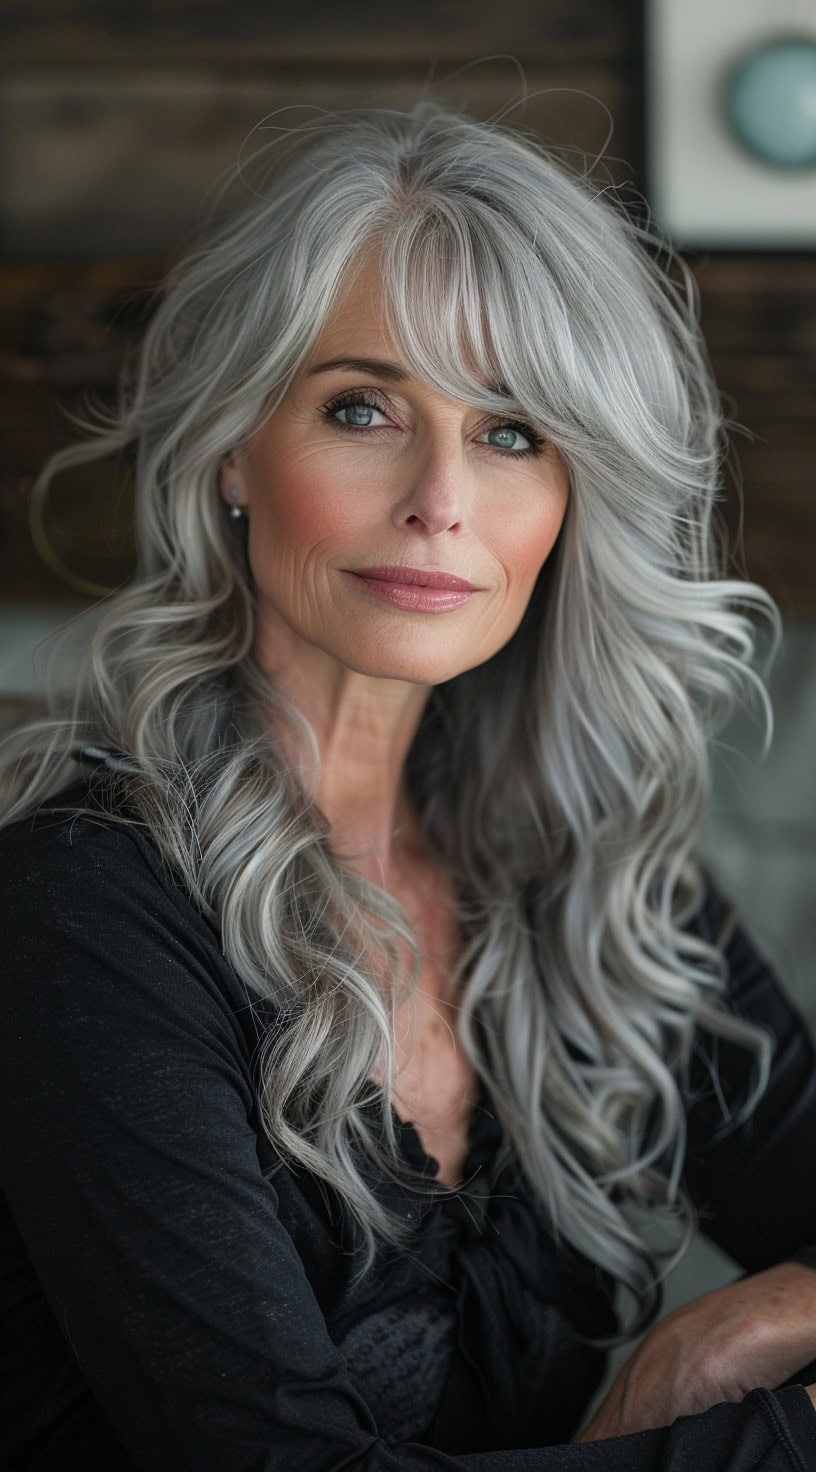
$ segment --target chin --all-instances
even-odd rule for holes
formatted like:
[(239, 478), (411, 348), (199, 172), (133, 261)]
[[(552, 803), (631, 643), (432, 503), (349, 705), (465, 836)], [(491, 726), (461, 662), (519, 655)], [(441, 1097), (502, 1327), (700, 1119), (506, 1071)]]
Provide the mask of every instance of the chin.
[(412, 656), (391, 653), (371, 654), (363, 658), (350, 652), (338, 655), (342, 662), (358, 673), (376, 678), (395, 680), (422, 685), (434, 685), (446, 682), (483, 661), (481, 657), (465, 658), (445, 657), (441, 651), (423, 657), (418, 651)]
[(438, 664), (424, 664), (416, 662), (384, 662), (379, 664), (352, 667), (369, 677), (415, 684), (419, 686), (429, 686), (443, 683), (462, 673), (462, 666), (443, 667)]

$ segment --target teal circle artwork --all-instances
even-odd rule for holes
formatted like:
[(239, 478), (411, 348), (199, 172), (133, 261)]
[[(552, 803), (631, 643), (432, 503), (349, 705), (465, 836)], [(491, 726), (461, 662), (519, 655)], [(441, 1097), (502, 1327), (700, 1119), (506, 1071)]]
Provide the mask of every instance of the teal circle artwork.
[(724, 90), (725, 113), (732, 133), (753, 156), (780, 169), (816, 169), (816, 39), (789, 37), (763, 43), (742, 57), (726, 76)]

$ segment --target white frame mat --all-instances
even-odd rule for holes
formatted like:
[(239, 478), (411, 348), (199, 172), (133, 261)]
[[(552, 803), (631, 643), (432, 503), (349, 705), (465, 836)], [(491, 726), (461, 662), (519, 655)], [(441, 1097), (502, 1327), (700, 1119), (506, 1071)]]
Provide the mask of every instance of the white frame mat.
[(654, 218), (678, 248), (809, 250), (816, 248), (816, 168), (780, 169), (751, 156), (730, 133), (720, 107), (724, 75), (740, 56), (761, 43), (791, 37), (816, 39), (816, 0), (644, 0), (644, 142), (648, 197)]

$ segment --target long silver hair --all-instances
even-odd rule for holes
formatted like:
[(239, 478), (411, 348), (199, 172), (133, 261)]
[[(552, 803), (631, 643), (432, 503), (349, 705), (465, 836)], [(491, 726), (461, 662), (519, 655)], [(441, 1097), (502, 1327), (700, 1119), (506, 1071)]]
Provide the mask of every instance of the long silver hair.
[(105, 601), (71, 695), (55, 691), (50, 714), (7, 737), (2, 822), (13, 822), (78, 775), (76, 748), (91, 742), (127, 753), (129, 821), (138, 821), (221, 932), (223, 951), (252, 994), (275, 1004), (257, 1059), (262, 1125), (282, 1159), (312, 1172), (338, 1193), (359, 1233), (363, 1273), (381, 1241), (406, 1243), (411, 1229), (381, 1204), (364, 1175), (370, 1161), (404, 1179), (390, 1098), (395, 1081), (395, 1010), (414, 996), (422, 957), (406, 914), (393, 897), (340, 862), (311, 787), (286, 761), (280, 734), (287, 726), (319, 756), (313, 729), (253, 660), (255, 602), (245, 549), (218, 494), (218, 465), (273, 412), (325, 323), (344, 275), (365, 246), (380, 252), (391, 329), (411, 370), (444, 394), (501, 414), (513, 406), (560, 450), (571, 482), (565, 522), (514, 636), (486, 663), (433, 688), (407, 760), (407, 776), (429, 854), (446, 866), (456, 886), (465, 944), (449, 979), (461, 1044), (487, 1087), (509, 1143), (559, 1235), (630, 1289), (644, 1314), (653, 1303), (662, 1260), (641, 1220), (644, 1208), (672, 1219), (681, 1251), (695, 1220), (682, 1188), (685, 1113), (681, 1081), (697, 1028), (753, 1049), (754, 1099), (767, 1078), (768, 1040), (723, 1009), (723, 948), (688, 931), (706, 886), (697, 846), (710, 788), (707, 739), (744, 695), (757, 697), (772, 728), (761, 663), (764, 629), (778, 644), (779, 613), (757, 585), (731, 575), (719, 514), (728, 432), (699, 326), (695, 280), (659, 234), (544, 144), (425, 101), (405, 112), (378, 110), (310, 122), (280, 169), (169, 271), (157, 310), (121, 382), (116, 411), (99, 411), (84, 440), (52, 455), (34, 487), (38, 497), (61, 470), (129, 449), (134, 458), (137, 571), (131, 583)]

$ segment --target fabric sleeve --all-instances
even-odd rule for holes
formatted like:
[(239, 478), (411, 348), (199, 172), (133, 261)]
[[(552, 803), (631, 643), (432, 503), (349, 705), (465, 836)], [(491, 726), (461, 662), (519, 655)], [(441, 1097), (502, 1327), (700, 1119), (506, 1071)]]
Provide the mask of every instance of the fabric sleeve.
[(55, 1317), (95, 1398), (136, 1468), (153, 1472), (401, 1472), (709, 1472), (788, 1471), (816, 1465), (816, 1416), (802, 1388), (753, 1393), (740, 1405), (717, 1406), (701, 1417), (681, 1418), (670, 1428), (594, 1444), (450, 1456), (418, 1443), (391, 1444), (382, 1437), (333, 1343), (296, 1251), (277, 1214), (273, 1172), (261, 1167), (239, 1028), (207, 964), (206, 947), (180, 918), (173, 894), (150, 880), (137, 843), (93, 825), (64, 824), (61, 828), (27, 833), (17, 849), (0, 841), (0, 885), (4, 898), (7, 967), (0, 1033), (0, 1172), (11, 1209)]
[(807, 1024), (778, 981), (771, 966), (733, 914), (730, 904), (711, 887), (698, 923), (699, 932), (713, 942), (725, 931), (723, 947), (727, 965), (727, 1010), (766, 1029), (773, 1046), (769, 1080), (762, 1098), (743, 1124), (732, 1122), (750, 1094), (755, 1079), (753, 1054), (742, 1045), (709, 1036), (699, 1039), (690, 1077), (686, 1183), (699, 1213), (701, 1230), (749, 1271), (758, 1271), (793, 1257), (816, 1263), (816, 1055)]

